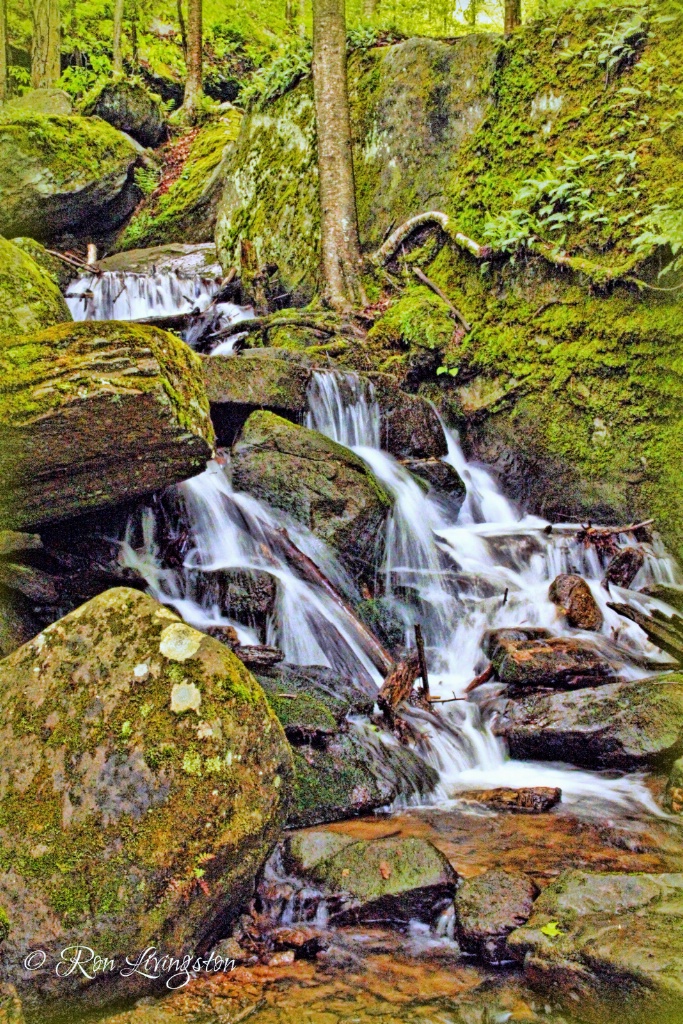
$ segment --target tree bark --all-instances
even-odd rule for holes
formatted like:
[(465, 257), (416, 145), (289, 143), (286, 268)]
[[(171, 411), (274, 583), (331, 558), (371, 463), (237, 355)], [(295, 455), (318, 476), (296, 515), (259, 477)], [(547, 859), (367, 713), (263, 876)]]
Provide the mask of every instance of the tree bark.
[(521, 0), (504, 0), (504, 31), (505, 35), (509, 35), (522, 24)]
[(132, 55), (132, 66), (135, 73), (138, 69), (139, 62), (138, 39), (137, 31), (138, 19), (138, 4), (137, 0), (131, 0), (130, 7), (130, 28)]
[(123, 68), (122, 35), (125, 0), (115, 0), (113, 15), (113, 40), (112, 44), (113, 64), (113, 70), (115, 74), (123, 74)]
[(187, 62), (187, 34), (185, 20), (183, 11), (182, 0), (176, 0), (177, 15), (181, 37), (181, 42), (184, 60)]
[(301, 38), (305, 38), (306, 34), (306, 4), (305, 0), (298, 0), (297, 5), (297, 27), (298, 33)]
[(322, 255), (325, 301), (334, 309), (344, 312), (367, 304), (361, 277), (361, 259), (356, 204), (346, 60), (345, 0), (313, 0), (313, 74), (317, 135)]
[(7, 17), (6, 0), (0, 0), (0, 102), (4, 102), (7, 96), (7, 73), (8, 69), (7, 52)]
[(186, 119), (191, 123), (196, 120), (198, 106), (203, 94), (202, 63), (202, 0), (188, 0), (187, 25), (187, 56), (186, 63), (187, 73), (182, 111)]
[(32, 14), (33, 28), (31, 59), (32, 64), (31, 77), (31, 86), (35, 89), (53, 88), (61, 75), (60, 58), (60, 17), (58, 0), (33, 0)]

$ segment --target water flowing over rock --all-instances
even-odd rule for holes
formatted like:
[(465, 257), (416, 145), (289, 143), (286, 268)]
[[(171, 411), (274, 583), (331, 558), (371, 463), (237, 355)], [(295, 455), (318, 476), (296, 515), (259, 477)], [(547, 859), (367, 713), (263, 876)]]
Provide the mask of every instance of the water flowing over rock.
[(517, 689), (549, 687), (561, 689), (603, 683), (614, 677), (614, 672), (610, 664), (597, 648), (586, 642), (563, 637), (552, 637), (544, 630), (504, 629), (488, 633), (482, 646), (487, 650), (497, 678), (500, 682)]
[(490, 870), (482, 875), (462, 881), (456, 892), (455, 905), (458, 941), (465, 952), (477, 955), (486, 961), (495, 964), (513, 958), (507, 947), (507, 936), (526, 922), (531, 914), (534, 900), (538, 894), (538, 888), (528, 876), (497, 870)]
[(131, 139), (100, 120), (74, 116), (54, 116), (26, 114), (9, 121), (0, 118), (0, 192), (4, 199), (0, 211), (0, 233), (6, 236), (30, 235), (40, 241), (51, 240), (65, 230), (101, 234), (119, 225), (135, 206), (140, 194), (131, 177), (133, 168), (139, 158), (139, 147)]
[(494, 726), (496, 733), (506, 739), (513, 757), (524, 759), (555, 760), (593, 768), (613, 768), (627, 771), (668, 765), (683, 749), (683, 676), (677, 672), (631, 682), (616, 682), (594, 688), (538, 695), (534, 694), (508, 701), (504, 704), (500, 719)]
[(86, 115), (99, 117), (113, 127), (131, 136), (144, 147), (155, 147), (163, 140), (166, 133), (166, 122), (160, 98), (153, 95), (142, 82), (122, 80), (107, 82), (93, 94), (86, 97), (81, 107), (81, 112)]
[[(255, 679), (223, 645), (185, 625), (176, 615), (147, 596), (123, 587), (103, 594), (44, 631), (0, 664), (0, 714), (3, 732), (0, 801), (3, 819), (0, 901), (9, 919), (9, 938), (3, 943), (1, 973), (18, 985), (27, 1006), (68, 997), (72, 1008), (82, 998), (91, 1009), (124, 992), (129, 998), (143, 982), (141, 978), (122, 979), (117, 971), (99, 977), (94, 987), (73, 976), (59, 979), (52, 968), (62, 949), (87, 937), (100, 953), (122, 964), (152, 944), (178, 955), (209, 948), (222, 935), (251, 892), (256, 874), (280, 834), (291, 784), (291, 758), (286, 740)], [(27, 950), (35, 946), (47, 951), (46, 969), (28, 973), (21, 966)]]
[(171, 333), (125, 324), (62, 324), (21, 341), (5, 352), (6, 375), (0, 388), (3, 406), (1, 478), (3, 482), (2, 515), (8, 526), (22, 528), (58, 520), (151, 491), (204, 470), (214, 440), (198, 357)]
[[(31, 334), (71, 319), (71, 315), (57, 285), (33, 259), (19, 247), (0, 237), (0, 337), (7, 338), (0, 343), (0, 351), (15, 341), (18, 336)], [(5, 366), (3, 352), (3, 373), (8, 372)]]
[(533, 914), (527, 924), (508, 936), (508, 946), (524, 964), (525, 977), (544, 993), (561, 1000), (568, 1010), (580, 1005), (583, 1016), (592, 1023), (614, 1018), (615, 1011), (623, 1020), (677, 1020), (683, 1003), (683, 946), (679, 921), (683, 910), (683, 874), (594, 874), (576, 870), (565, 873), (545, 890), (534, 905)]
[(551, 600), (559, 606), (566, 618), (569, 625), (578, 629), (599, 632), (603, 624), (603, 617), (598, 605), (587, 584), (581, 577), (573, 574), (563, 574), (555, 578), (550, 587), (549, 594)]

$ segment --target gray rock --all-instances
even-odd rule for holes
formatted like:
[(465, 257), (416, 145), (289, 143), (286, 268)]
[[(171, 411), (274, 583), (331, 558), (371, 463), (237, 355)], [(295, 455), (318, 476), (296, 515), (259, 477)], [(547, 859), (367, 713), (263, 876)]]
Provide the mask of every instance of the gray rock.
[(81, 109), (84, 115), (99, 117), (118, 130), (128, 134), (145, 147), (155, 147), (165, 138), (167, 130), (165, 116), (160, 97), (153, 95), (143, 82), (122, 79), (107, 82), (92, 95), (86, 97)]
[(532, 911), (533, 903), (540, 890), (527, 875), (499, 870), (490, 870), (481, 875), (462, 881), (456, 892), (455, 903), (458, 941), (463, 951), (479, 956), (485, 961), (493, 964), (512, 959), (506, 943), (508, 934), (527, 921)]
[(500, 718), (494, 723), (494, 732), (506, 740), (513, 758), (563, 761), (586, 767), (633, 770), (669, 765), (683, 750), (683, 675), (672, 672), (633, 682), (617, 682), (593, 688), (547, 694), (533, 694), (507, 701), (502, 705)]
[(635, 547), (627, 547), (614, 556), (608, 564), (604, 574), (603, 583), (610, 584), (629, 589), (644, 563), (644, 554), (641, 548)]
[(215, 245), (211, 243), (189, 244), (177, 242), (143, 248), (138, 248), (110, 255), (98, 262), (98, 268), (103, 272), (150, 274), (157, 272), (172, 273), (181, 278), (199, 276), (209, 279), (222, 279), (222, 271), (217, 259)]

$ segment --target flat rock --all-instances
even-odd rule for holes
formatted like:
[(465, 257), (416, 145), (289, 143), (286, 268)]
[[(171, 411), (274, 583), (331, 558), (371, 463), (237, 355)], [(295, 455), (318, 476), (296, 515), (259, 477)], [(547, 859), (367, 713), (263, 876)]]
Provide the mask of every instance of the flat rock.
[[(285, 815), (292, 768), (288, 744), (255, 679), (223, 645), (188, 626), (149, 596), (119, 587), (96, 598), (49, 627), (0, 664), (0, 810), (2, 814), (0, 904), (9, 919), (9, 937), (4, 941), (0, 980), (13, 980), (27, 1006), (66, 999), (73, 1013), (82, 1000), (90, 1011), (114, 998), (133, 998), (145, 982), (112, 972), (90, 987), (83, 977), (57, 977), (52, 966), (62, 949), (89, 936), (100, 953), (121, 962), (152, 945), (182, 951), (215, 944), (252, 892), (255, 875), (278, 839)], [(46, 969), (30, 972), (21, 968), (27, 949), (36, 947), (47, 951)], [(203, 886), (195, 872), (201, 863)]]
[(683, 1001), (683, 874), (602, 874), (573, 870), (565, 872), (540, 895), (527, 924), (508, 935), (508, 946), (523, 963), (526, 979), (547, 998), (559, 999), (573, 1013), (580, 1006), (581, 1018), (592, 1022), (617, 1021), (678, 1021)]
[(0, 355), (3, 374), (0, 384), (0, 521), (0, 526), (24, 529), (64, 519), (158, 489), (201, 472), (212, 452), (213, 432), (198, 358), (179, 338), (158, 329), (123, 323), (84, 322), (57, 326), (6, 348)]
[(176, 242), (141, 248), (136, 248), (110, 255), (98, 262), (98, 269), (102, 272), (110, 272), (144, 274), (152, 274), (156, 272), (171, 273), (181, 278), (188, 277), (222, 278), (222, 271), (217, 259), (215, 245), (211, 242), (199, 244), (190, 244)]
[(487, 962), (496, 964), (512, 958), (507, 946), (507, 936), (526, 922), (531, 914), (534, 901), (540, 890), (526, 874), (508, 872), (501, 870), (490, 870), (479, 876), (461, 881), (455, 895), (455, 906), (458, 942), (463, 951), (478, 956)]
[(561, 799), (561, 790), (556, 787), (544, 787), (508, 788), (502, 787), (488, 790), (475, 790), (465, 792), (458, 797), (465, 802), (474, 802), (498, 810), (532, 814), (546, 813), (559, 803)]
[(484, 638), (483, 647), (488, 652), (497, 680), (515, 689), (538, 688), (552, 688), (563, 689), (602, 684), (614, 678), (614, 671), (609, 663), (596, 648), (586, 641), (570, 638), (549, 636), (544, 630), (504, 630), (490, 631)]
[(17, 115), (27, 114), (70, 115), (73, 111), (71, 100), (67, 92), (57, 88), (47, 88), (43, 89), (31, 89), (22, 95), (14, 97), (0, 105), (0, 119), (10, 119)]
[(549, 599), (561, 609), (569, 625), (578, 629), (599, 632), (603, 624), (603, 615), (585, 580), (580, 576), (573, 574), (561, 574), (554, 579), (549, 588)]
[(506, 740), (512, 757), (522, 759), (563, 761), (590, 768), (609, 768), (630, 771), (670, 764), (683, 751), (683, 673), (669, 673), (633, 682), (617, 682), (598, 687), (548, 694), (532, 694), (503, 702), (499, 719), (494, 724), (494, 732)]
[(234, 405), (251, 409), (262, 408), (280, 412), (303, 414), (307, 406), (307, 389), (311, 374), (310, 369), (289, 360), (256, 356), (228, 355), (224, 356), (208, 356), (203, 359), (203, 373), (208, 396), (212, 406)]

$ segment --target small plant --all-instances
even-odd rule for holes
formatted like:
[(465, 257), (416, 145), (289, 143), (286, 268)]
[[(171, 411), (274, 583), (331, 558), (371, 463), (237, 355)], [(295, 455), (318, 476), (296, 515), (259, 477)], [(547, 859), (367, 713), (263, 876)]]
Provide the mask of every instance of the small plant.
[(135, 183), (143, 194), (147, 196), (151, 195), (157, 188), (161, 177), (161, 172), (159, 168), (151, 166), (149, 167), (136, 167), (134, 173), (134, 179)]
[(22, 95), (29, 89), (31, 77), (28, 69), (17, 65), (9, 65), (8, 70), (8, 81), (10, 93), (17, 95)]
[(655, 206), (651, 212), (637, 222), (637, 226), (644, 230), (632, 241), (632, 247), (637, 254), (645, 258), (658, 249), (669, 249), (673, 258), (659, 273), (660, 278), (677, 271), (683, 270), (683, 208), (660, 204)]
[(599, 32), (595, 38), (590, 41), (583, 54), (585, 65), (590, 67), (596, 64), (605, 71), (605, 87), (624, 67), (633, 62), (648, 37), (648, 27), (647, 12), (637, 9), (631, 9), (610, 29)]

